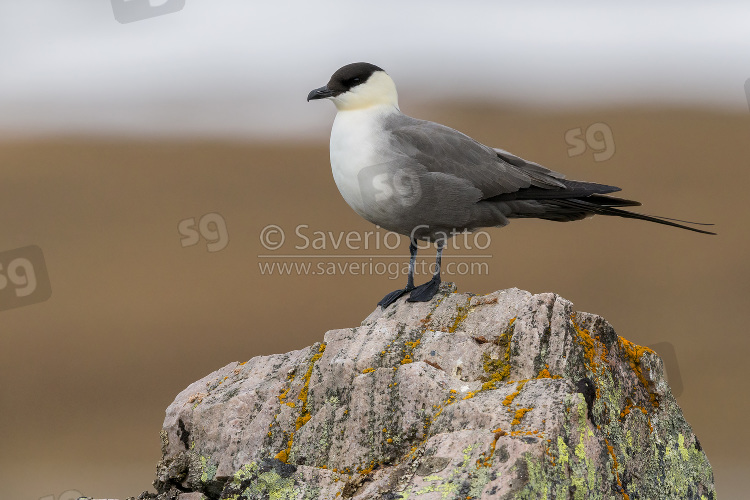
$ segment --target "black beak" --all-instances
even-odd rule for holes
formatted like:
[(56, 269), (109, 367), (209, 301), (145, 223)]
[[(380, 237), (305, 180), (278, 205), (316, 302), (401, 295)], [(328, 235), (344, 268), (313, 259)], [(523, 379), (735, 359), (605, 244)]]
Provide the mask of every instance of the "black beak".
[(324, 86), (313, 90), (308, 94), (307, 101), (326, 98), (334, 96), (334, 92), (327, 87), (328, 86)]

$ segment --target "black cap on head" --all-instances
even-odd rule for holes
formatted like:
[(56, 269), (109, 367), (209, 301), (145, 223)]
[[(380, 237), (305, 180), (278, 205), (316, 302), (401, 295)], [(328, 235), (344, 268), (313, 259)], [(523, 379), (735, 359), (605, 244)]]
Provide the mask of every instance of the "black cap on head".
[(380, 67), (364, 62), (359, 62), (346, 65), (337, 70), (332, 76), (327, 85), (327, 87), (337, 95), (347, 91), (354, 87), (367, 81), (370, 76), (377, 71), (383, 71)]
[(308, 96), (308, 100), (318, 99), (337, 96), (348, 91), (356, 86), (366, 82), (372, 74), (378, 71), (385, 71), (379, 67), (369, 63), (363, 62), (358, 62), (343, 66), (334, 73), (326, 86), (312, 91)]

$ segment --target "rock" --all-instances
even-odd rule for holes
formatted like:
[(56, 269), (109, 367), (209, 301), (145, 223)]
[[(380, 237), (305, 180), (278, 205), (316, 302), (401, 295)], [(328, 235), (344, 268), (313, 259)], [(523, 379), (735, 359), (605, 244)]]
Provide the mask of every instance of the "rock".
[(601, 316), (573, 311), (571, 303), (552, 293), (534, 295), (514, 288), (480, 296), (456, 293), (452, 284), (443, 284), (440, 292), (430, 303), (407, 303), (402, 299), (385, 311), (378, 308), (358, 327), (326, 332), (323, 343), (285, 354), (257, 357), (243, 363), (233, 362), (187, 387), (167, 409), (162, 436), (162, 456), (155, 483), (159, 499), (191, 498), (186, 493), (197, 492), (209, 499), (358, 499), (531, 498), (715, 499), (713, 473), (706, 456), (671, 393), (658, 354), (620, 338)]

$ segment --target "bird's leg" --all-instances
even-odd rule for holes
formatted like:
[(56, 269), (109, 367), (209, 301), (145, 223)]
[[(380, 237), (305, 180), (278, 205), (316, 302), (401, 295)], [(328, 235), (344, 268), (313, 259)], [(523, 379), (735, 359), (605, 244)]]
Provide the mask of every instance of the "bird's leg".
[(440, 273), (441, 271), (441, 263), (444, 240), (439, 240), (437, 243), (436, 270), (431, 280), (417, 287), (411, 292), (410, 297), (406, 300), (409, 302), (426, 302), (431, 300), (435, 295), (439, 289), (441, 281)]
[(380, 306), (384, 309), (394, 302), (402, 296), (414, 289), (414, 274), (416, 258), (418, 249), (415, 241), (411, 240), (409, 248), (410, 254), (409, 268), (408, 273), (407, 284), (405, 288), (391, 292), (384, 297), (378, 304)]

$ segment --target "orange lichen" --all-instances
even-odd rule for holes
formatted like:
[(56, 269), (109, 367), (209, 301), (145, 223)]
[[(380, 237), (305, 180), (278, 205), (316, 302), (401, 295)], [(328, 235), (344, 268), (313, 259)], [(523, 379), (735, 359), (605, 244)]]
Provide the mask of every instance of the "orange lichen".
[(543, 434), (539, 432), (541, 431), (535, 430), (515, 430), (517, 431), (512, 431), (510, 434), (511, 437), (525, 436), (538, 437), (543, 437)]
[(599, 339), (591, 336), (590, 332), (586, 329), (580, 328), (575, 319), (575, 315), (571, 314), (571, 322), (577, 334), (577, 342), (584, 348), (584, 357), (587, 362), (589, 369), (596, 374), (599, 367), (599, 361), (606, 362), (606, 349)]
[(514, 426), (520, 424), (521, 419), (523, 418), (525, 414), (533, 409), (534, 408), (520, 408), (515, 411), (515, 413), (514, 418), (510, 426)]
[(368, 475), (372, 473), (372, 472), (378, 465), (375, 461), (371, 461), (370, 464), (365, 467), (359, 467), (359, 465), (356, 469), (358, 473), (364, 475)]
[[(496, 447), (497, 442), (500, 437), (508, 434), (499, 428), (493, 431), (494, 437), (491, 443), (489, 452), (485, 458), (477, 460), (477, 468), (482, 467), (487, 467), (491, 466), (491, 460), (494, 454)], [(481, 454), (484, 455), (484, 453)]]
[(552, 377), (546, 366), (544, 369), (540, 371), (537, 377), (538, 379), (545, 378), (550, 378)]
[(553, 375), (550, 373), (548, 365), (545, 364), (545, 368), (540, 371), (536, 378), (537, 379), (549, 378), (554, 379), (559, 379), (563, 377), (560, 375)]
[(514, 323), (516, 318), (512, 318), (507, 326), (501, 335), (493, 340), (493, 344), (501, 348), (501, 357), (494, 359), (488, 352), (483, 353), (483, 367), (485, 372), (489, 375), (489, 379), (483, 385), (481, 390), (491, 390), (497, 388), (497, 384), (501, 382), (510, 375), (510, 370), (511, 344), (514, 331)]
[(649, 426), (650, 433), (652, 433), (653, 429), (650, 418), (646, 409), (640, 406), (635, 404), (630, 398), (627, 398), (625, 407), (620, 413), (620, 420), (622, 420), (630, 413), (633, 408), (640, 410), (647, 419), (647, 422)]
[(362, 374), (370, 373), (375, 371), (375, 368), (370, 367), (365, 369), (362, 372)]
[(506, 406), (510, 406), (515, 398), (519, 395), (524, 386), (528, 380), (523, 380), (518, 383), (518, 384), (515, 392), (510, 394), (504, 399), (502, 404)]
[(649, 384), (642, 372), (641, 363), (641, 356), (647, 352), (654, 353), (654, 351), (647, 347), (639, 346), (621, 337), (618, 337), (619, 345), (624, 353), (631, 368), (642, 384), (649, 392), (649, 398), (651, 403), (656, 409), (660, 406), (656, 395), (649, 390)]

